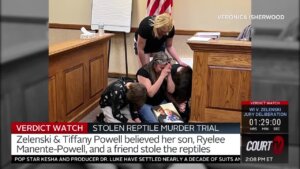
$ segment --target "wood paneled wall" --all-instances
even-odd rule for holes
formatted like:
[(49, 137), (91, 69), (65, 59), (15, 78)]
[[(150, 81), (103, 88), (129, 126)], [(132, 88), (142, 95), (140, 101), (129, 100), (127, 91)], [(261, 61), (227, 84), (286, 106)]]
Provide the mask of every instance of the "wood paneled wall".
[(190, 42), (189, 44), (194, 53), (192, 92), (191, 103), (191, 112), (190, 121), (203, 122), (241, 122), (241, 101), (245, 101), (250, 100), (251, 88), (251, 43), (232, 40), (214, 40), (209, 42)]
[(103, 37), (89, 40), (73, 40), (57, 44), (54, 44), (49, 47), (49, 121), (78, 121), (85, 115), (95, 108), (98, 104), (101, 92), (104, 90), (107, 85), (108, 63), (108, 41), (113, 34), (107, 34)]

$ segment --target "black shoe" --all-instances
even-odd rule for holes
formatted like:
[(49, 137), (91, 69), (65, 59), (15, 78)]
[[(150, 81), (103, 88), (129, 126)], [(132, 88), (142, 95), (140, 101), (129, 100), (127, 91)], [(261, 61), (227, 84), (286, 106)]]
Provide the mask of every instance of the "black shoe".
[(105, 123), (104, 119), (104, 115), (105, 114), (101, 113), (99, 114), (98, 114), (96, 118), (96, 122), (101, 123)]

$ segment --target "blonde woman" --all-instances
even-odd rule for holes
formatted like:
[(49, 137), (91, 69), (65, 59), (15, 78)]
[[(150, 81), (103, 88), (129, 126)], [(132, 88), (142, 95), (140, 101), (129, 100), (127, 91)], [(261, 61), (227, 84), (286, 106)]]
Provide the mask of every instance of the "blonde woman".
[(148, 63), (150, 62), (150, 54), (153, 53), (167, 50), (171, 57), (176, 60), (179, 64), (183, 66), (188, 66), (183, 62), (182, 62), (173, 46), (173, 38), (175, 33), (175, 29), (173, 24), (173, 20), (171, 16), (167, 13), (166, 13), (155, 16), (149, 16), (145, 18), (142, 20), (136, 33), (135, 34), (135, 52), (138, 56), (141, 64), (143, 66)]

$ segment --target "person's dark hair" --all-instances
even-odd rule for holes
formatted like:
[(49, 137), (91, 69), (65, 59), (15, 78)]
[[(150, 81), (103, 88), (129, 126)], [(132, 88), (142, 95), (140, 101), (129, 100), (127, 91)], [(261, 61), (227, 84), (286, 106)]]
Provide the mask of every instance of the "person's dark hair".
[(129, 86), (129, 88), (126, 94), (126, 96), (129, 102), (133, 103), (136, 107), (134, 108), (138, 109), (142, 107), (146, 100), (147, 96), (147, 92), (146, 88), (143, 84), (137, 83), (131, 83)]
[(176, 101), (181, 102), (188, 100), (191, 96), (192, 84), (192, 70), (191, 68), (187, 66), (188, 67), (183, 67), (177, 72), (173, 78), (173, 79), (175, 86), (175, 90), (173, 94), (174, 97)]

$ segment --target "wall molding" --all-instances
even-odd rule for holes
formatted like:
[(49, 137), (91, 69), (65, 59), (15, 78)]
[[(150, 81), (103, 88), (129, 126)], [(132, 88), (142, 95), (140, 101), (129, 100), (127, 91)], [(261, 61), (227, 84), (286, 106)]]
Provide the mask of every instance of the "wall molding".
[[(210, 30), (176, 30), (175, 34), (178, 35), (193, 35), (197, 32), (209, 32), (207, 31), (221, 32), (221, 36), (224, 37), (237, 37), (239, 34), (239, 32), (230, 31), (226, 31)], [(53, 23), (49, 23), (49, 28), (62, 29), (71, 29), (80, 30), (81, 27), (85, 27), (87, 30), (91, 30), (90, 27), (90, 25), (73, 24), (69, 24)], [(130, 31), (132, 33), (136, 31), (137, 29), (136, 27), (132, 27)]]
[(70, 29), (79, 30), (82, 28), (80, 27), (84, 27), (88, 30), (92, 30), (90, 28), (90, 25), (76, 24), (69, 24), (53, 23), (49, 23), (48, 27), (50, 28), (59, 29)]
[[(119, 73), (113, 72), (109, 72), (108, 75), (109, 78), (117, 78), (124, 77), (127, 75), (124, 73)], [(128, 77), (134, 79), (135, 80), (136, 79), (136, 75), (134, 74), (128, 74)]]

